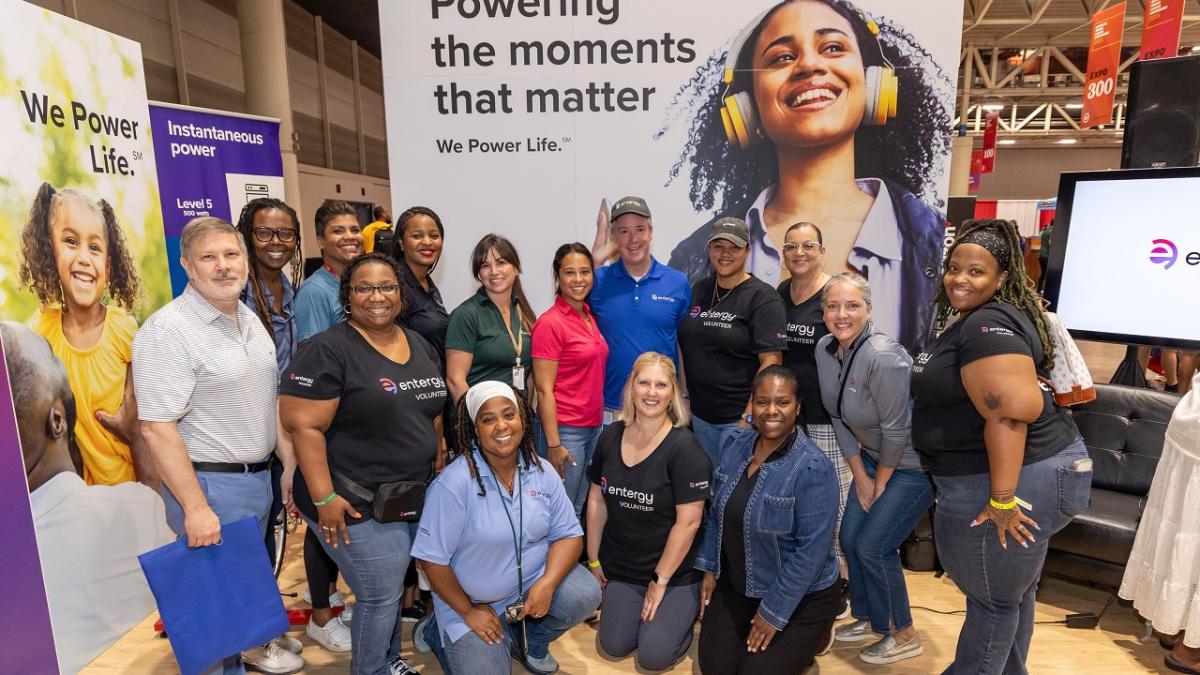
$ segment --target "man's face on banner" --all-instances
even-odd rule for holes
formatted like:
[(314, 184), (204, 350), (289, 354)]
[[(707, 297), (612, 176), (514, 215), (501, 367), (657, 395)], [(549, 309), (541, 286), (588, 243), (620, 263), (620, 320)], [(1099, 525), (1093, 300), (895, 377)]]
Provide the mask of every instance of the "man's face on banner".
[(193, 244), (187, 257), (181, 259), (190, 281), (199, 293), (211, 302), (225, 302), (238, 299), (245, 285), (248, 274), (248, 257), (238, 234), (227, 232), (212, 232), (202, 237)]
[(612, 238), (617, 248), (622, 261), (631, 265), (637, 265), (645, 261), (650, 254), (653, 235), (653, 229), (649, 219), (635, 213), (628, 213), (617, 218), (612, 224)]
[(753, 49), (754, 86), (753, 91), (763, 130), (776, 145), (786, 147), (810, 147), (827, 145), (853, 136), (862, 120), (865, 108), (865, 75), (862, 57), (851, 23), (824, 3), (804, 1), (788, 3), (773, 14), (765, 24)]

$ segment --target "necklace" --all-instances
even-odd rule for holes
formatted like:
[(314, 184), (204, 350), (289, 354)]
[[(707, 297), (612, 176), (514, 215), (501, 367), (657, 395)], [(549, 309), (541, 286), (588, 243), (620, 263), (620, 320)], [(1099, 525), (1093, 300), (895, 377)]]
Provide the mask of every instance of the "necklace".
[(744, 272), (742, 278), (735, 283), (734, 286), (725, 291), (724, 294), (720, 294), (720, 287), (716, 280), (714, 280), (714, 285), (712, 301), (710, 308), (715, 308), (718, 304), (731, 295), (734, 289), (748, 277)]

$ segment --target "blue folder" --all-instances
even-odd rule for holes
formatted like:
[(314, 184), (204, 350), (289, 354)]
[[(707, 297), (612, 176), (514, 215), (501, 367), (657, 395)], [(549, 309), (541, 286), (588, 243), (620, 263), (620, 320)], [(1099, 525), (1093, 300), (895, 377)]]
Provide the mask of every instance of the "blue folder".
[(249, 518), (222, 525), (221, 544), (189, 549), (185, 538), (138, 556), (140, 563), (156, 601), (166, 632), (183, 675), (192, 675), (246, 649), (264, 644), (288, 631), (289, 623), (256, 519)]

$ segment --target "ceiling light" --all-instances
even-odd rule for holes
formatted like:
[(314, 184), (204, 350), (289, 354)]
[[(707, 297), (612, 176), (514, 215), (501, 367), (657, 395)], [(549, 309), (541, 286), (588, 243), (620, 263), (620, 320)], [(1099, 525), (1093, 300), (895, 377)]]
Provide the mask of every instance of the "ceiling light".
[(1071, 138), (1062, 138), (1057, 141), (1057, 143), (1062, 144), (1075, 144), (1078, 142), (1077, 139)]
[(1195, 53), (1200, 52), (1200, 45), (1196, 45), (1196, 46), (1191, 47), (1190, 52)]
[(985, 111), (992, 112), (997, 112), (1003, 110), (1005, 106), (1003, 103), (997, 102), (990, 102), (982, 104), (981, 108)]
[(1077, 110), (1083, 108), (1083, 103), (1067, 103), (1064, 107), (1069, 110)]
[(1011, 145), (1016, 144), (1017, 141), (1014, 139), (1001, 139), (996, 142), (1002, 145)]

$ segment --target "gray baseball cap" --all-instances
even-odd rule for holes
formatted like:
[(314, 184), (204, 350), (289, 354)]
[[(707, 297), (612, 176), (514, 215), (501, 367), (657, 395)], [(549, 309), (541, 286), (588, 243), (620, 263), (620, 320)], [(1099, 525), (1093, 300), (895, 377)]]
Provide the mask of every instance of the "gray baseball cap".
[(615, 220), (620, 216), (631, 213), (640, 215), (646, 218), (651, 218), (651, 213), (644, 199), (636, 196), (626, 196), (617, 200), (613, 205), (610, 212), (610, 222)]
[(714, 222), (712, 226), (712, 232), (706, 243), (710, 243), (717, 239), (725, 239), (733, 243), (740, 248), (746, 248), (749, 243), (749, 228), (745, 221), (732, 217), (725, 217)]

